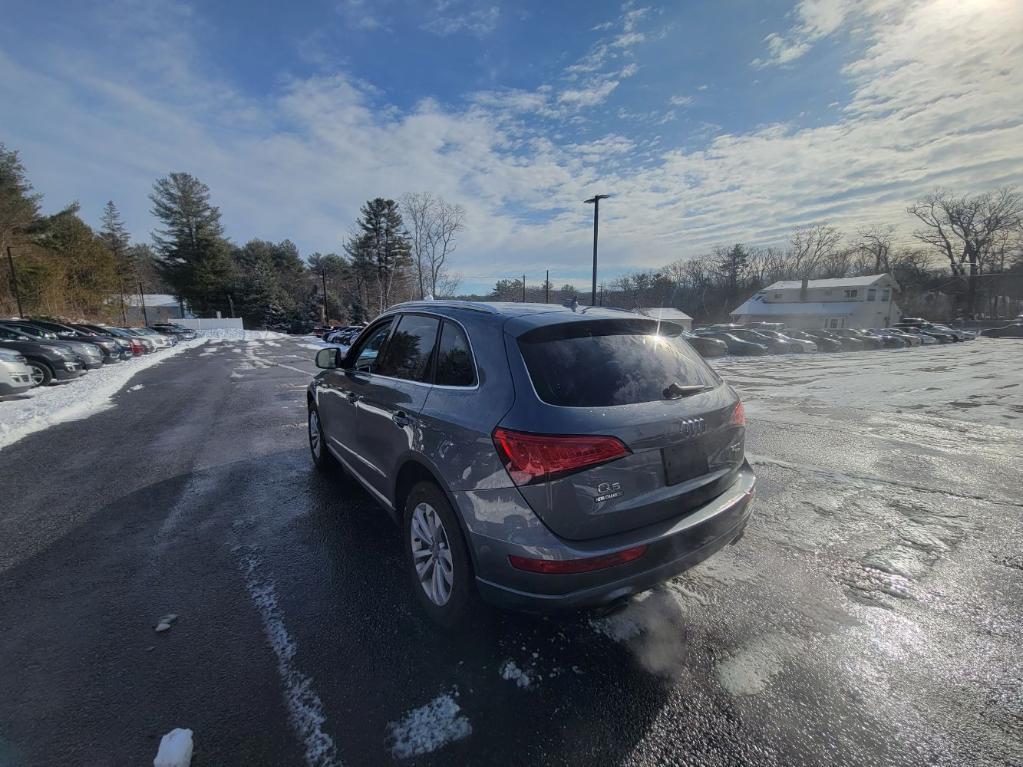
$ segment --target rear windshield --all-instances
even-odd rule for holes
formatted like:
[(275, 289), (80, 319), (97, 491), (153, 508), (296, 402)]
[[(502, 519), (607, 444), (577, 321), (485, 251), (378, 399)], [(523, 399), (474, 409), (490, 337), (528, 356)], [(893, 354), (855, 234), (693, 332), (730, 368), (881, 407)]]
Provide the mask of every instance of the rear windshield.
[(557, 406), (594, 407), (634, 404), (678, 397), (681, 387), (714, 387), (721, 381), (683, 338), (681, 327), (675, 324), (643, 320), (622, 319), (572, 323), (541, 328), (528, 332), (517, 340), (535, 389), (543, 401)]

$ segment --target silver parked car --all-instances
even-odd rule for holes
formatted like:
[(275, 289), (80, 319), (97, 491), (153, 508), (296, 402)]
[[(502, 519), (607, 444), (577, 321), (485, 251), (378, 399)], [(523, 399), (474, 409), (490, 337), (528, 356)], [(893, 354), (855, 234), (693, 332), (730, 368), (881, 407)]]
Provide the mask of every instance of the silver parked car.
[(324, 469), (339, 461), (400, 523), (407, 571), (422, 608), (441, 625), (454, 625), (478, 596), (500, 605), (536, 612), (612, 604), (645, 590), (699, 562), (742, 535), (750, 513), (756, 478), (744, 457), (745, 416), (738, 397), (685, 341), (680, 327), (613, 310), (546, 305), (428, 301), (398, 305), (375, 319), (346, 354), (331, 347), (316, 353), (320, 373), (308, 388), (309, 441), (314, 464)]
[(14, 350), (0, 348), (0, 397), (10, 395), (20, 394), (36, 385), (32, 375), (32, 369), (28, 366), (26, 358), (20, 353)]

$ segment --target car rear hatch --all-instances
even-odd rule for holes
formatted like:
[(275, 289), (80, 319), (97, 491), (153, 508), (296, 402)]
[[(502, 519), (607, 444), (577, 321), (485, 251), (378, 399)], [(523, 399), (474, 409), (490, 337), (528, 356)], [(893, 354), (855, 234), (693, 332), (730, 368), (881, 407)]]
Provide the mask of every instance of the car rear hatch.
[(498, 451), (527, 502), (553, 533), (570, 540), (597, 538), (641, 527), (693, 511), (722, 493), (733, 483), (743, 462), (744, 420), (737, 396), (685, 341), (678, 326), (639, 319), (596, 319), (539, 326), (507, 341), (508, 351), (516, 381), (516, 403), (494, 433)]

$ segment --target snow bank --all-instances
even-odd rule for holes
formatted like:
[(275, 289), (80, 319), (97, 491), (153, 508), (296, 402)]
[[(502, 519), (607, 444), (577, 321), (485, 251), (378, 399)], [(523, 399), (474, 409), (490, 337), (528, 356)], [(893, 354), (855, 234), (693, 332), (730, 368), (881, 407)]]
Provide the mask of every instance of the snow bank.
[(138, 358), (120, 362), (89, 372), (83, 377), (53, 386), (34, 388), (19, 398), (0, 400), (0, 449), (15, 442), (28, 435), (58, 423), (86, 418), (112, 406), (110, 400), (135, 374), (187, 350), (206, 343), (204, 338), (180, 343), (175, 347)]
[(472, 730), (470, 722), (464, 715), (460, 715), (460, 708), (451, 694), (443, 694), (424, 706), (413, 710), (400, 722), (392, 723), (388, 726), (389, 736), (392, 742), (392, 752), (396, 757), (406, 758), (432, 752), (451, 742), (462, 739), (470, 735)]
[(237, 341), (268, 340), (285, 339), (290, 337), (286, 334), (271, 331), (259, 330), (247, 330), (232, 328), (225, 328), (215, 329), (197, 330), (196, 332), (198, 337), (202, 338)]

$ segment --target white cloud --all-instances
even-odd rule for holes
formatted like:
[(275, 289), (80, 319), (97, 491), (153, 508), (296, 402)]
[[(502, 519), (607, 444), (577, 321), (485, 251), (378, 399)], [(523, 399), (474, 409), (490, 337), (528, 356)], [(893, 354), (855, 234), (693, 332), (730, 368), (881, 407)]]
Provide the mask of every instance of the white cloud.
[(378, 15), (379, 4), (368, 2), (368, 0), (340, 0), (337, 9), (346, 27), (353, 30), (369, 31), (384, 30), (387, 26), (383, 19)]
[(693, 102), (693, 98), (685, 95), (676, 95), (669, 98), (669, 103), (674, 106), (681, 107), (690, 106)]
[[(497, 26), (500, 15), (500, 8), (495, 6), (466, 11), (460, 10), (454, 14), (444, 15), (438, 15), (423, 25), (423, 29), (443, 37), (462, 32), (481, 37), (493, 31)], [(451, 4), (445, 2), (440, 5), (440, 10), (445, 11)]]
[[(113, 64), (68, 50), (42, 50), (35, 64), (0, 53), (0, 100), (21, 106), (5, 120), (5, 142), (18, 150), (50, 209), (77, 197), (92, 222), (108, 197), (121, 204), (134, 235), (143, 240), (153, 225), (146, 196), (154, 179), (175, 169), (194, 172), (210, 185), (231, 237), (293, 238), (305, 252), (336, 250), (365, 198), (426, 188), (468, 208), (468, 229), (452, 265), (475, 282), (505, 276), (511, 263), (518, 273), (550, 267), (559, 282), (585, 269), (590, 220), (580, 196), (598, 185), (616, 196), (601, 210), (603, 262), (608, 269), (653, 267), (725, 242), (777, 243), (799, 222), (826, 220), (850, 231), (865, 223), (892, 223), (906, 240), (912, 227), (904, 206), (939, 184), (964, 192), (1023, 181), (1022, 51), (1016, 30), (1023, 28), (1023, 5), (1003, 1), (980, 15), (952, 0), (919, 0), (895, 11), (864, 17), (860, 54), (844, 68), (852, 92), (827, 124), (803, 129), (780, 123), (743, 134), (712, 133), (700, 152), (612, 133), (583, 142), (567, 121), (579, 110), (602, 102), (619, 86), (620, 60), (569, 86), (484, 91), (457, 109), (426, 98), (408, 110), (392, 106), (384, 93), (342, 74), (290, 79), (266, 98), (250, 99), (223, 80), (211, 79), (200, 49), (184, 35), (164, 41), (133, 28), (124, 34), (137, 46)], [(657, 122), (670, 113), (618, 111), (624, 118)], [(157, 77), (165, 63), (174, 76)]]
[(773, 33), (767, 35), (763, 41), (767, 44), (768, 54), (766, 58), (755, 58), (751, 64), (758, 69), (774, 65), (785, 65), (801, 57), (811, 49), (814, 42), (837, 31), (849, 15), (858, 7), (864, 5), (860, 0), (800, 0), (793, 11), (798, 22), (784, 35)]

